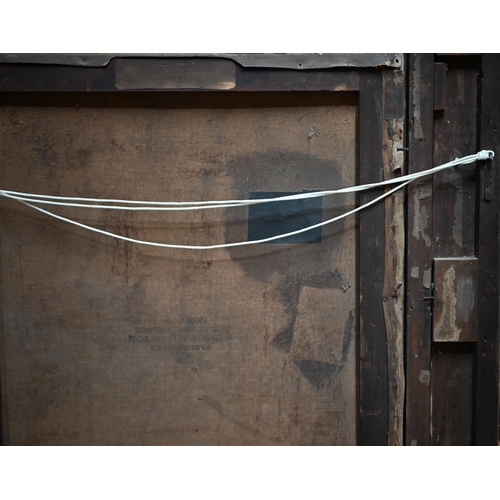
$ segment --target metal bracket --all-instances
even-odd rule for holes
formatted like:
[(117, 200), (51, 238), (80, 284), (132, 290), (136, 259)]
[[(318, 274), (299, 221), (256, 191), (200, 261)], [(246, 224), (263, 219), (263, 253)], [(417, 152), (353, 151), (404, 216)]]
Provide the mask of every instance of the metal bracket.
[(421, 299), (424, 300), (434, 300), (434, 293), (436, 289), (436, 288), (434, 283), (431, 283), (429, 288), (425, 287), (426, 289), (430, 290), (430, 294), (429, 296), (425, 296)]
[(491, 159), (486, 160), (484, 170), (484, 180), (483, 197), (485, 201), (492, 201), (492, 195), (494, 188), (494, 170), (493, 159), (489, 158)]

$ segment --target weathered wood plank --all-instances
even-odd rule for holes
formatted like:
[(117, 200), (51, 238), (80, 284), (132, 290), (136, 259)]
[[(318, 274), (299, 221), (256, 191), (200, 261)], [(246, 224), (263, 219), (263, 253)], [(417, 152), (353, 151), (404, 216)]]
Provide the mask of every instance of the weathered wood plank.
[[(109, 65), (101, 68), (64, 66), (0, 64), (0, 96), (6, 92), (110, 92), (121, 93), (131, 89), (170, 90), (177, 89), (177, 92), (208, 89), (225, 89), (232, 92), (251, 91), (357, 91), (359, 87), (359, 79), (358, 72), (353, 70), (312, 70), (308, 71), (273, 69), (246, 69), (227, 59), (172, 58), (168, 59), (148, 58), (120, 58), (111, 61)], [(166, 67), (170, 72), (165, 72)]]
[(477, 341), (479, 325), (478, 308), (478, 261), (476, 257), (468, 258), (434, 259), (434, 281), (435, 285), (433, 321), (433, 342), (473, 342)]
[[(434, 203), (433, 208), (433, 222), (434, 258), (452, 258), (477, 257), (478, 203), (478, 187), (479, 175), (477, 165), (455, 167), (433, 176)], [(478, 149), (478, 88), (479, 62), (478, 58), (468, 59), (457, 57), (449, 57), (441, 60), (447, 64), (446, 83), (446, 101), (444, 111), (434, 116), (434, 164), (441, 164), (454, 158), (475, 153)], [(467, 445), (472, 443), (472, 420), (468, 410), (469, 400), (473, 401), (473, 386), (464, 380), (457, 382), (459, 389), (454, 402), (448, 400), (447, 386), (455, 382), (450, 381), (450, 373), (454, 372), (465, 374), (473, 371), (472, 357), (468, 354), (463, 356), (453, 350), (460, 347), (451, 347), (449, 364), (440, 368), (438, 356), (433, 349), (431, 381), (433, 396), (432, 417), (433, 429), (432, 442), (437, 443), (438, 437), (434, 427), (444, 420), (448, 426), (447, 437), (453, 444)], [(448, 401), (447, 405), (434, 405), (437, 400)], [(458, 408), (454, 414), (450, 409), (454, 406)], [(443, 347), (437, 346), (438, 352)], [(446, 278), (451, 279), (451, 273)]]
[[(3, 315), (4, 315), (3, 284), (3, 267), (0, 262), (0, 446), (7, 444), (5, 441), (5, 436), (8, 435), (7, 427), (8, 417), (7, 415), (3, 416), (6, 411), (6, 407), (4, 404), (4, 396), (7, 392), (6, 373), (6, 353), (4, 348), (5, 344), (4, 327)], [(2, 247), (2, 235), (0, 232), (0, 250)]]
[(25, 54), (0, 54), (0, 63), (25, 64), (69, 65), (74, 66), (90, 67), (107, 66), (113, 59), (124, 58), (167, 58), (186, 57), (231, 59), (244, 67), (253, 68), (298, 69), (298, 70), (319, 69), (344, 68), (401, 67), (401, 57), (397, 54), (356, 53), (344, 54), (335, 53), (309, 54), (229, 54), (215, 53), (195, 54), (191, 53), (185, 54), (142, 54), (36, 54)]
[[(409, 185), (407, 210), (408, 216), (406, 294), (407, 305), (406, 312), (406, 445), (429, 445), (430, 435), (430, 418), (431, 336), (432, 301), (428, 299), (431, 294), (432, 270), (432, 180), (424, 178)], [(434, 58), (432, 54), (409, 54), (409, 110), (408, 137), (409, 173), (421, 171), (432, 166), (433, 142), (433, 87)]]
[(67, 66), (16, 65), (8, 64), (0, 64), (0, 96), (5, 92), (80, 92), (114, 90), (114, 75), (111, 67), (107, 68), (83, 68)]
[[(386, 334), (383, 305), (383, 290), (385, 274), (385, 205), (380, 203), (361, 212), (359, 217), (360, 231), (359, 256), (360, 292), (360, 445), (386, 445), (388, 433), (388, 380)], [(360, 184), (384, 180), (384, 163), (381, 146), (383, 142), (383, 114), (382, 75), (375, 73), (367, 73), (360, 76), (360, 129), (359, 133), (360, 155)], [(360, 194), (360, 204), (365, 203), (381, 194), (380, 189)]]
[(166, 90), (179, 89), (189, 89), (226, 90), (233, 89), (236, 85), (236, 64), (232, 61), (221, 59), (214, 60), (191, 58), (162, 59), (156, 58), (134, 59), (120, 58), (115, 61), (115, 86), (120, 90), (162, 89)]
[[(405, 389), (404, 362), (404, 303), (405, 219), (404, 208), (405, 194), (403, 189), (386, 198), (385, 205), (385, 261), (383, 295), (383, 303), (387, 345), (388, 381), (388, 445), (403, 445), (403, 424)], [(405, 78), (404, 67), (398, 70), (383, 73), (383, 142), (384, 178), (389, 179), (402, 175), (404, 171), (404, 155), (403, 151), (405, 128)]]
[[(434, 257), (462, 257), (475, 255), (477, 190), (478, 175), (476, 165), (470, 165), (447, 170), (433, 177), (434, 200), (433, 209)], [(436, 116), (434, 122), (434, 164), (438, 165), (459, 157), (465, 156), (477, 152), (478, 69), (463, 67), (462, 61), (449, 60), (446, 76), (446, 110), (441, 114)]]
[[(213, 109), (251, 108), (261, 106), (272, 108), (287, 106), (290, 102), (290, 96), (283, 92), (277, 91), (248, 92), (216, 91), (205, 92), (201, 91), (118, 91), (111, 92), (0, 92), (0, 105), (7, 106), (25, 106), (38, 107), (42, 101), (46, 106), (61, 107), (125, 108), (190, 109), (208, 108)], [(356, 106), (358, 102), (358, 95), (354, 92), (306, 91), (296, 91), (293, 95), (297, 100), (307, 106), (330, 105), (348, 105)]]
[[(482, 61), (480, 147), (494, 151), (496, 156), (493, 167), (493, 171), (496, 178), (491, 188), (490, 199), (486, 200), (483, 195), (479, 197), (478, 210), (478, 242), (477, 255), (480, 263), (479, 276), (479, 324), (476, 366), (476, 398), (474, 420), (474, 437), (476, 445), (497, 445), (499, 436), (498, 429), (499, 346), (498, 342), (499, 320), (499, 245), (499, 215), (500, 211), (499, 194), (498, 169), (500, 154), (500, 93), (497, 88), (500, 77), (500, 56), (496, 54), (483, 54)], [(481, 173), (481, 187), (484, 183), (484, 167)]]
[(444, 111), (446, 107), (446, 81), (447, 65), (444, 63), (435, 63), (434, 68), (434, 111)]
[(305, 72), (297, 71), (286, 71), (282, 70), (274, 71), (259, 69), (247, 70), (243, 68), (237, 68), (237, 84), (235, 90), (242, 91), (290, 90), (297, 91), (306, 90), (310, 91), (314, 90), (319, 91), (359, 91), (359, 72), (346, 70), (342, 71), (309, 71)]
[(464, 446), (472, 444), (472, 427), (473, 383), (474, 359), (474, 343), (435, 343), (432, 350), (432, 422), (431, 445), (451, 445)]

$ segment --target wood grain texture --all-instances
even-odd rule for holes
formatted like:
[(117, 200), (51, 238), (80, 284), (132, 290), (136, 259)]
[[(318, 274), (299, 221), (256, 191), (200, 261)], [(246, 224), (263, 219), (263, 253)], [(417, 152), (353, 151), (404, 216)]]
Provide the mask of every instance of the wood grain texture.
[(307, 71), (275, 69), (245, 68), (228, 59), (162, 58), (120, 58), (113, 60), (105, 67), (87, 67), (46, 65), (0, 64), (0, 98), (3, 93), (20, 92), (103, 92), (122, 93), (134, 89), (148, 89), (155, 92), (164, 89), (176, 89), (178, 93), (194, 89), (201, 91), (205, 89), (225, 89), (230, 92), (249, 91), (351, 91), (359, 89), (359, 73), (352, 69), (332, 71), (314, 70)]
[[(6, 394), (7, 387), (6, 382), (6, 353), (3, 347), (5, 344), (3, 316), (4, 312), (3, 289), (1, 285), (3, 283), (2, 270), (3, 265), (0, 265), (0, 446), (4, 446), (4, 435), (8, 426), (8, 422), (3, 417), (4, 410), (3, 401), (3, 395)], [(0, 249), (1, 247), (1, 242), (2, 234), (0, 230)]]
[(121, 90), (167, 89), (193, 89), (228, 90), (236, 87), (236, 66), (234, 62), (222, 59), (215, 60), (191, 58), (159, 59), (132, 59), (120, 58), (115, 61), (115, 86)]
[[(435, 196), (433, 206), (434, 257), (462, 257), (475, 255), (477, 190), (478, 175), (476, 165), (466, 165), (447, 170), (433, 176), (433, 190), (440, 195)], [(439, 165), (456, 158), (476, 153), (477, 149), (478, 69), (464, 67), (458, 62), (450, 61), (446, 75), (446, 108), (443, 114), (436, 116), (434, 122), (434, 165)]]
[(431, 382), (432, 394), (431, 445), (462, 446), (473, 444), (472, 435), (473, 379), (474, 367), (474, 343), (434, 343), (432, 350), (432, 377)]
[(479, 270), (478, 258), (449, 259), (434, 259), (434, 280), (435, 286), (433, 320), (433, 342), (473, 342), (477, 341), (479, 325), (478, 308), (478, 274)]
[[(498, 282), (499, 276), (499, 215), (500, 211), (498, 173), (498, 158), (500, 154), (500, 140), (499, 136), (500, 122), (500, 95), (497, 84), (500, 80), (500, 57), (496, 54), (483, 54), (482, 59), (480, 147), (493, 150), (496, 156), (493, 166), (496, 180), (493, 184), (489, 201), (480, 196), (478, 206), (478, 242), (477, 255), (480, 263), (479, 278), (479, 325), (476, 364), (476, 397), (474, 419), (474, 437), (476, 445), (498, 445), (498, 426), (499, 346), (498, 342), (499, 320)], [(479, 183), (484, 187), (484, 166)]]
[(444, 111), (446, 108), (446, 79), (447, 67), (446, 63), (440, 63), (434, 63), (434, 77), (433, 81), (434, 95), (434, 111)]
[(25, 54), (0, 54), (0, 62), (13, 65), (24, 64), (66, 65), (84, 67), (92, 67), (107, 66), (113, 59), (122, 58), (171, 58), (186, 57), (209, 58), (221, 58), (235, 61), (243, 67), (254, 68), (260, 68), (295, 69), (300, 70), (357, 67), (401, 67), (401, 57), (397, 54), (370, 53), (344, 54), (335, 53), (285, 54), (270, 53), (266, 54), (234, 54), (212, 53), (195, 54), (191, 53), (185, 54), (170, 54), (166, 53), (136, 54), (132, 53), (112, 54)]
[(249, 70), (237, 67), (236, 72), (237, 84), (235, 90), (242, 91), (268, 91), (272, 90), (301, 91), (307, 90), (336, 92), (355, 91), (359, 90), (359, 72), (346, 70), (342, 71), (309, 71), (305, 72), (297, 71), (285, 71), (281, 70), (273, 71), (258, 68)]
[[(477, 245), (479, 177), (477, 165), (461, 166), (433, 176), (433, 254), (435, 258), (473, 258), (477, 256)], [(471, 382), (474, 368), (472, 352), (461, 354), (459, 346), (451, 346), (443, 359), (438, 352), (444, 352), (441, 344), (433, 349), (431, 378), (432, 396), (432, 444), (443, 442), (458, 445), (470, 445), (473, 441), (471, 410), (475, 389)], [(458, 57), (443, 58), (447, 65), (445, 111), (434, 116), (434, 165), (441, 164), (454, 158), (478, 152), (477, 140), (479, 68), (474, 66), (475, 62)], [(442, 288), (448, 287), (453, 277), (451, 268), (443, 279)], [(448, 336), (456, 338), (457, 326)], [(454, 280), (467, 278), (456, 274)], [(468, 299), (475, 300), (477, 293)], [(439, 430), (445, 424), (446, 430)], [(434, 327), (441, 326), (434, 322)]]
[[(324, 228), (322, 244), (280, 244), (195, 253), (149, 248), (118, 241), (52, 220), (21, 205), (3, 201), (1, 215), (4, 327), (3, 353), (7, 383), (3, 396), (6, 444), (97, 444), (164, 445), (262, 444), (347, 445), (356, 443), (356, 351), (357, 328), (356, 229), (354, 217)], [(3, 188), (53, 194), (134, 199), (181, 200), (244, 197), (251, 191), (285, 191), (332, 188), (356, 183), (357, 106), (302, 106), (295, 100), (286, 107), (218, 109), (142, 109), (2, 107), (0, 127), (3, 136), (1, 184)], [(247, 239), (246, 208), (167, 215), (91, 211), (83, 213), (69, 208), (56, 210), (80, 221), (136, 238), (199, 244)], [(354, 197), (341, 196), (324, 201), (325, 219), (353, 207)]]
[[(360, 231), (359, 258), (360, 290), (360, 445), (386, 445), (388, 433), (388, 380), (386, 334), (383, 305), (383, 291), (385, 275), (385, 206), (381, 202), (361, 212), (359, 217)], [(381, 145), (383, 144), (382, 105), (382, 75), (375, 73), (362, 74), (360, 81), (360, 184), (383, 181), (384, 173), (384, 163)], [(360, 194), (359, 198), (362, 205), (383, 193), (380, 189)]]
[[(405, 216), (404, 212), (405, 194), (403, 189), (385, 199), (385, 255), (383, 295), (383, 305), (387, 347), (388, 393), (388, 445), (403, 445), (403, 426), (405, 391), (404, 358), (404, 293), (405, 239)], [(404, 155), (402, 151), (405, 132), (405, 69), (403, 65), (400, 70), (383, 73), (383, 136), (384, 179), (391, 179), (404, 173)]]
[[(407, 238), (406, 313), (406, 445), (430, 445), (430, 415), (431, 335), (432, 302), (427, 299), (431, 296), (432, 266), (432, 208), (433, 200), (431, 179), (424, 178), (409, 185), (408, 190), (407, 218), (408, 222)], [(410, 54), (408, 74), (409, 82), (409, 106), (408, 143), (409, 173), (421, 171), (432, 165), (433, 145), (433, 86), (434, 58), (432, 54)]]
[[(483, 196), (485, 166), (477, 165), (463, 166), (435, 176), (431, 185), (420, 184), (410, 189), (410, 202), (408, 206), (409, 236), (408, 264), (407, 351), (407, 444), (498, 444), (498, 213), (497, 198)], [(482, 82), (479, 81), (480, 58), (476, 57), (445, 56), (437, 58), (437, 69), (432, 55), (410, 55), (410, 170), (443, 163), (450, 159), (493, 147), (496, 143), (496, 121), (492, 117), (498, 108), (498, 97), (495, 91), (495, 63), (485, 55)], [(431, 302), (435, 299), (434, 342), (431, 352)], [(436, 265), (433, 279), (429, 268), (434, 256)], [(425, 414), (430, 416), (430, 441), (429, 430)], [(430, 387), (432, 391), (432, 404), (428, 404)], [(465, 317), (467, 311), (478, 319)], [(433, 90), (430, 81), (441, 88)]]

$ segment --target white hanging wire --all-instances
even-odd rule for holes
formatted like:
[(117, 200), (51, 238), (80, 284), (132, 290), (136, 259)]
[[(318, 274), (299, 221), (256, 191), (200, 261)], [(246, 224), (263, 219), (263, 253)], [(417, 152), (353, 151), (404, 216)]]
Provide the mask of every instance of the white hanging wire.
[(352, 210), (338, 216), (314, 225), (309, 226), (295, 231), (258, 240), (250, 240), (238, 242), (212, 245), (182, 245), (153, 242), (126, 237), (121, 235), (96, 228), (78, 222), (55, 214), (26, 202), (21, 202), (34, 209), (58, 219), (89, 230), (129, 242), (165, 248), (183, 249), (190, 250), (208, 250), (232, 247), (256, 244), (269, 242), (278, 239), (284, 238), (302, 233), (334, 222), (353, 214), (378, 202), (410, 183), (412, 181), (410, 181), (398, 186), (378, 197)]
[[(165, 248), (192, 250), (208, 250), (264, 243), (302, 233), (334, 222), (353, 214), (378, 202), (417, 179), (457, 165), (473, 163), (477, 160), (493, 159), (494, 153), (488, 150), (483, 150), (474, 155), (470, 155), (427, 170), (379, 182), (334, 190), (303, 193), (267, 199), (243, 200), (204, 201), (196, 202), (161, 202), (126, 200), (67, 197), (34, 194), (3, 190), (0, 190), (0, 195), (20, 202), (38, 211), (55, 218), (88, 230), (129, 242)], [(358, 207), (343, 214), (320, 223), (287, 233), (277, 235), (263, 239), (211, 245), (185, 245), (154, 242), (130, 238), (86, 225), (73, 220), (53, 213), (32, 204), (39, 203), (82, 208), (118, 209), (127, 210), (192, 210), (212, 208), (222, 208), (301, 199), (344, 193), (351, 193), (385, 186), (398, 183), (396, 187), (380, 196)], [(109, 203), (137, 204), (139, 207), (105, 205)], [(73, 203), (76, 201), (84, 201), (88, 203)]]
[[(456, 159), (439, 166), (423, 171), (373, 183), (332, 190), (309, 192), (264, 199), (225, 200), (169, 202), (145, 201), (114, 199), (104, 199), (73, 197), (66, 197), (55, 195), (46, 195), (4, 190), (0, 190), (0, 196), (33, 203), (55, 205), (80, 208), (114, 209), (125, 210), (159, 210), (163, 211), (194, 210), (217, 208), (225, 208), (282, 201), (287, 201), (341, 194), (352, 193), (418, 179), (461, 164), (469, 164), (479, 160), (493, 159), (494, 151), (484, 150), (475, 154)], [(136, 208), (126, 205), (138, 205)], [(107, 205), (111, 203), (123, 205)]]

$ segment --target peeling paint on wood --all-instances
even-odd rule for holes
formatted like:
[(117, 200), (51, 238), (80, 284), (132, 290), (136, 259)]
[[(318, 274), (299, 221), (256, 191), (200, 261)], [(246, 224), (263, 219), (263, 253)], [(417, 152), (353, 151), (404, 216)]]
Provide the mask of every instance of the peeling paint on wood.
[(427, 385), (427, 387), (430, 383), (430, 371), (428, 370), (421, 370), (419, 377), (419, 381), (425, 385)]
[(456, 306), (455, 283), (455, 269), (452, 265), (444, 274), (442, 282), (442, 289), (439, 290), (439, 295), (441, 298), (443, 306), (440, 315), (436, 314), (437, 321), (434, 328), (434, 341), (459, 341), (461, 329), (456, 326)]
[(435, 304), (434, 311), (434, 322), (433, 339), (437, 342), (471, 342), (477, 339), (478, 320), (477, 309), (478, 275), (477, 277), (478, 262), (477, 258), (459, 258), (455, 259), (435, 259), (434, 268), (436, 289), (434, 297)]
[(426, 269), (423, 274), (423, 279), (422, 283), (423, 287), (427, 289), (431, 289), (432, 287), (432, 269), (430, 268), (428, 269)]
[[(428, 418), (422, 418), (423, 415), (430, 415), (430, 385), (421, 384), (419, 377), (423, 371), (430, 371), (431, 327), (431, 300), (422, 300), (426, 297), (431, 297), (432, 277), (432, 218), (432, 183), (427, 179), (422, 184), (413, 183), (408, 186), (408, 228), (407, 267), (409, 271), (407, 280), (406, 337), (406, 414), (405, 434), (406, 443), (423, 446), (428, 445), (430, 440), (430, 422)], [(409, 108), (408, 161), (409, 173), (420, 172), (432, 166), (433, 88), (434, 60), (433, 54), (410, 54), (408, 58), (409, 64), (408, 76), (409, 82)], [(413, 267), (418, 267), (420, 277), (417, 281), (410, 274)]]
[[(386, 225), (384, 291), (383, 307), (387, 341), (388, 383), (389, 406), (388, 411), (388, 445), (403, 445), (403, 419), (405, 386), (404, 363), (403, 315), (404, 307), (404, 259), (405, 255), (404, 216), (404, 192), (400, 191), (385, 199), (385, 221)], [(404, 67), (399, 71), (384, 74), (383, 83), (383, 99), (385, 103), (389, 95), (393, 96), (390, 109), (384, 108), (386, 114), (385, 119), (386, 126), (383, 131), (384, 178), (388, 179), (404, 172), (404, 156), (398, 149), (403, 148), (404, 126)]]
[(428, 223), (429, 215), (425, 206), (421, 206), (420, 202), (421, 200), (420, 191), (413, 191), (414, 205), (414, 214), (412, 236), (418, 240), (421, 236), (427, 248), (431, 246), (431, 237), (425, 232), (428, 228)]
[(426, 182), (428, 183), (418, 185), (418, 196), (419, 200), (424, 200), (428, 199), (432, 197), (432, 185), (430, 182)]
[(422, 141), (424, 137), (421, 120), (421, 62), (420, 58), (416, 58), (414, 67), (412, 85), (413, 106), (412, 113), (413, 137), (414, 139)]

